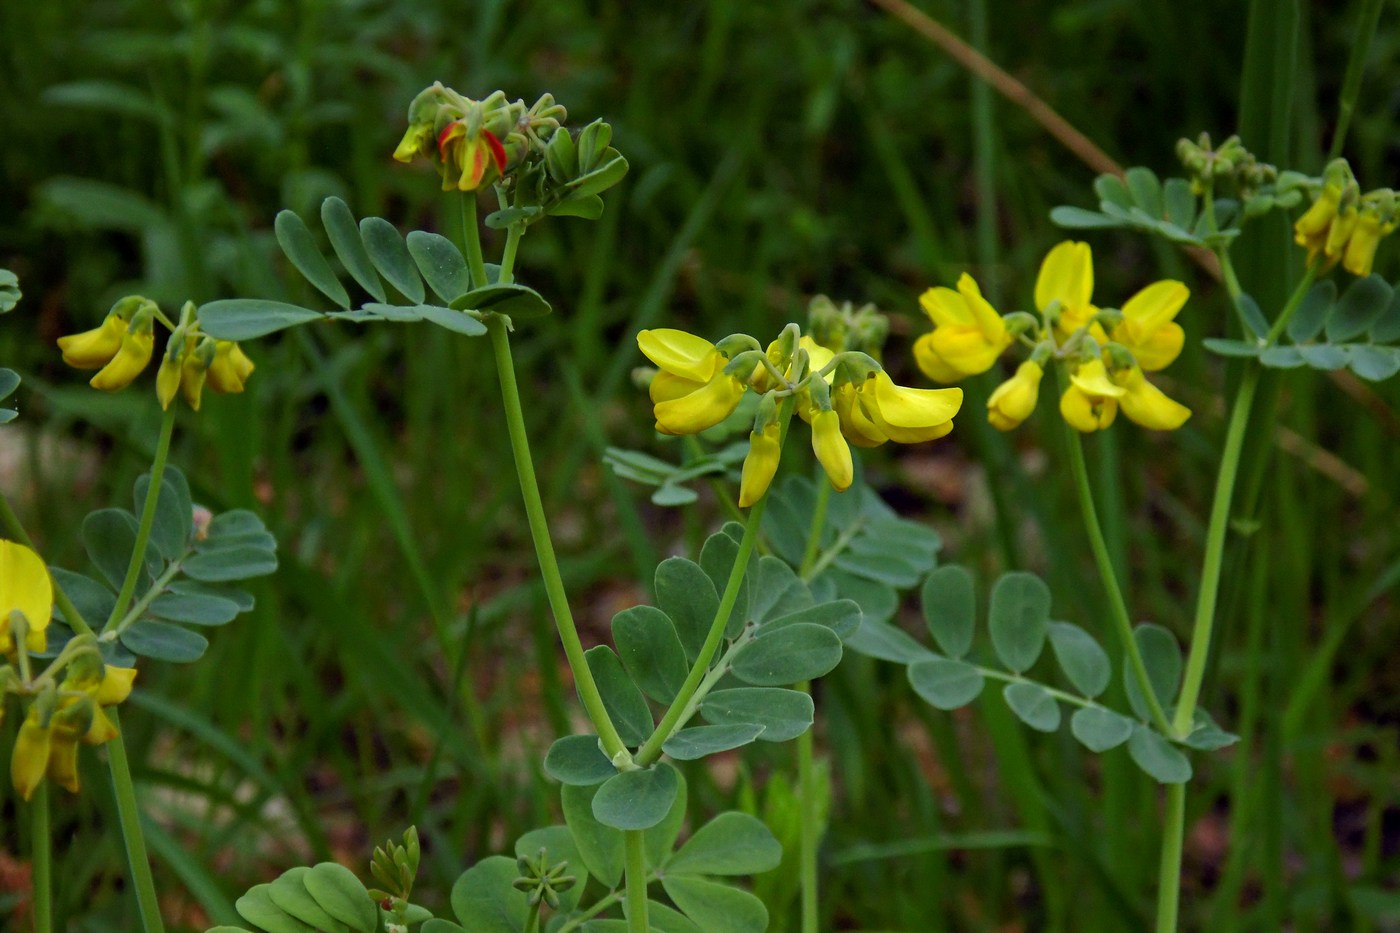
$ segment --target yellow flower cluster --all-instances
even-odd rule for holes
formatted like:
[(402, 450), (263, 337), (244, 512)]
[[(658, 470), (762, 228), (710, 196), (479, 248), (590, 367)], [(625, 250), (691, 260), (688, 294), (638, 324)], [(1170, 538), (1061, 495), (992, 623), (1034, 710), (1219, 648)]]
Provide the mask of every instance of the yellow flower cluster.
[(649, 387), (658, 432), (674, 435), (696, 434), (720, 423), (735, 410), (747, 391), (762, 395), (741, 477), (740, 507), (752, 506), (764, 496), (778, 468), (784, 431), (779, 405), (790, 398), (798, 415), (812, 427), (812, 450), (836, 491), (848, 489), (854, 476), (850, 444), (871, 448), (887, 442), (918, 443), (947, 435), (962, 401), (961, 389), (925, 390), (897, 386), (876, 360), (861, 351), (835, 352), (799, 335), (795, 324), (791, 326), (765, 350), (749, 335), (733, 335), (717, 344), (677, 329), (643, 330), (637, 337), (639, 348), (659, 369)]
[(1359, 277), (1370, 275), (1380, 240), (1394, 231), (1400, 221), (1400, 208), (1393, 190), (1385, 188), (1363, 194), (1346, 160), (1338, 159), (1330, 164), (1324, 174), (1323, 186), (1316, 200), (1294, 225), (1295, 242), (1307, 249), (1310, 264), (1321, 260), (1326, 269), (1340, 261), (1347, 271)]
[(1000, 431), (1017, 428), (1035, 409), (1046, 364), (1055, 359), (1068, 368), (1068, 386), (1060, 398), (1060, 414), (1075, 430), (1090, 432), (1110, 426), (1120, 408), (1129, 419), (1152, 430), (1173, 430), (1184, 424), (1191, 411), (1165, 395), (1147, 380), (1144, 373), (1161, 370), (1175, 360), (1184, 344), (1184, 333), (1174, 319), (1190, 293), (1182, 283), (1166, 279), (1149, 285), (1125, 302), (1121, 310), (1101, 309), (1092, 304), (1093, 280), (1092, 256), (1088, 244), (1066, 241), (1053, 248), (1043, 261), (1034, 291), (1039, 318), (1026, 314), (999, 315), (982, 296), (975, 281), (964, 273), (956, 290), (932, 287), (921, 296), (921, 304), (934, 323), (934, 330), (915, 342), (916, 361), (930, 379), (946, 383), (987, 371), (1013, 342), (1019, 340), (1032, 348), (1031, 358), (1018, 366), (1016, 374), (998, 386), (988, 400), (988, 421)]
[[(18, 677), (8, 664), (0, 666), (0, 682), (8, 691), (34, 696), (18, 732), (11, 757), (11, 776), (14, 789), (27, 801), (45, 776), (71, 791), (78, 791), (77, 743), (99, 744), (117, 736), (116, 726), (102, 710), (127, 699), (137, 670), (102, 664), (92, 644), (72, 651), (72, 642), (53, 666), (67, 665), (63, 682), (55, 684), (47, 673), (28, 683), (28, 654), (45, 651), (53, 601), (52, 581), (43, 560), (31, 549), (15, 542), (0, 540), (0, 652), (10, 662), (18, 658), (24, 677)], [(0, 721), (5, 715), (4, 695), (0, 693)], [(22, 638), (15, 638), (16, 626), (23, 632)]]
[[(154, 302), (137, 295), (118, 300), (99, 327), (82, 333), (62, 337), (57, 341), (65, 362), (77, 369), (99, 369), (89, 384), (110, 393), (126, 387), (146, 369), (154, 353), (154, 321), (167, 322)], [(204, 386), (218, 393), (241, 393), (255, 366), (236, 342), (219, 340), (199, 333), (193, 303), (187, 303), (179, 324), (173, 327), (157, 376), (157, 394), (163, 408), (168, 408), (177, 391), (181, 391), (192, 408), (198, 411)]]

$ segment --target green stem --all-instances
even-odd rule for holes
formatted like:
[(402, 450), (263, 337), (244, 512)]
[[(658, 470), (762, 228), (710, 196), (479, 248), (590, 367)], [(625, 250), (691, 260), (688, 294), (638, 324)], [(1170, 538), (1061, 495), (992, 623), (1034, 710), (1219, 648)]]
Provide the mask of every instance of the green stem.
[[(1213, 630), (1225, 544), (1236, 479), (1261, 373), (1258, 363), (1250, 363), (1242, 378), (1231, 412), (1208, 526), (1197, 605), (1190, 646), (1180, 697), (1170, 735), (1181, 737), (1190, 732), (1205, 672)], [(1267, 345), (1273, 345), (1281, 334), (1315, 278), (1315, 270), (1309, 267), (1266, 337)], [(1230, 269), (1228, 254), (1222, 254), (1222, 269)]]
[(524, 928), (524, 933), (538, 933), (540, 909), (540, 902), (537, 901), (530, 904)]
[(1083, 520), (1100, 576), (1110, 603), (1111, 617), (1119, 638), (1122, 643), (1141, 693), (1147, 703), (1154, 725), (1165, 734), (1169, 734), (1170, 724), (1153, 688), (1137, 642), (1133, 635), (1131, 620), (1106, 544), (1093, 499), (1080, 434), (1066, 422), (1062, 422)]
[(649, 933), (647, 888), (648, 882), (644, 843), (644, 830), (629, 830), (624, 832), (626, 867), (625, 875), (627, 924), (629, 933)]
[[(94, 634), (93, 630), (56, 580), (52, 580), (54, 597), (54, 602), (63, 613), (70, 627), (79, 634)], [(5, 496), (0, 493), (0, 521), (14, 540), (37, 553), (37, 549)]]
[(50, 815), (50, 805), (47, 782), (41, 780), (34, 792), (30, 806), (32, 819), (32, 905), (34, 933), (51, 933), (53, 928), (52, 905), (52, 845)]
[[(799, 875), (802, 933), (817, 933), (819, 918), (819, 883), (817, 867), (817, 852), (819, 843), (813, 726), (797, 737), (799, 825)], [(823, 479), (818, 479), (818, 491), (798, 576), (806, 580), (816, 561), (833, 487)], [(803, 693), (810, 693), (811, 681), (803, 681), (796, 688)]]
[[(721, 643), (751, 556), (768, 498), (767, 493), (751, 507), (735, 561), (718, 608), (705, 641), (684, 683), (652, 734), (636, 753), (635, 760), (639, 766), (646, 767), (659, 758), (663, 744), (681, 722), (692, 698), (709, 672), (710, 665)], [(785, 403), (786, 414), (790, 414), (791, 406)]]
[(1167, 785), (1164, 833), (1159, 864), (1158, 893), (1158, 907), (1156, 921), (1156, 933), (1176, 933), (1178, 920), (1180, 880), (1184, 830), (1186, 783)]
[(533, 464), (505, 321), (498, 315), (487, 315), (487, 324), (495, 357), (509, 437), (527, 517), (545, 590), (563, 647), (585, 709), (600, 737), (605, 751), (614, 764), (626, 767), (628, 763), (626, 747), (608, 713), (584, 655), (584, 651), (569, 604), (555, 554)]
[(525, 231), (525, 224), (517, 223), (509, 226), (500, 265), (499, 283), (506, 284), (514, 282), (513, 270), (520, 241)]
[(103, 629), (112, 625), (126, 614), (129, 603), (133, 596), (145, 559), (146, 550), (154, 521), (172, 436), (177, 406), (172, 405), (164, 412), (158, 441), (150, 473), (150, 481), (137, 532), (135, 544), (120, 592)]
[(135, 889), (144, 933), (163, 933), (164, 929), (144, 837), (140, 822), (140, 813), (121, 730), (119, 713), (116, 705), (105, 709), (106, 714), (118, 731), (118, 736), (107, 744), (109, 769), (132, 882)]
[(477, 200), (475, 192), (461, 192), (459, 196), (461, 223), (473, 288), (481, 288), (488, 284), (487, 276), (480, 239), (480, 233), (477, 222)]

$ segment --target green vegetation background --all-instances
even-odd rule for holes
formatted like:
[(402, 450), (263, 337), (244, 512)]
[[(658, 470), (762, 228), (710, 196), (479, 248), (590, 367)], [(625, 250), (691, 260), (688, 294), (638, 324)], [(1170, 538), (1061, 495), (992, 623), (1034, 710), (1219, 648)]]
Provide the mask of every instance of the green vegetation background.
[[(703, 4), (437, 2), (49, 2), (0, 4), (0, 264), (19, 273), (25, 301), (0, 326), (0, 360), (24, 373), (20, 421), (4, 430), (0, 479), (54, 564), (82, 562), (72, 530), (88, 510), (122, 500), (153, 445), (157, 410), (149, 386), (100, 399), (58, 361), (54, 338), (95, 325), (116, 296), (139, 291), (166, 305), (244, 295), (314, 300), (280, 264), (270, 221), (285, 206), (309, 215), (327, 194), (407, 227), (436, 228), (444, 213), (432, 174), (390, 160), (412, 94), (437, 78), (467, 94), (553, 92), (580, 122), (605, 117), (633, 168), (599, 223), (552, 221), (526, 238), (518, 273), (559, 311), (516, 332), (543, 480), (581, 620), (600, 639), (613, 612), (640, 599), (656, 558), (691, 545), (712, 518), (659, 511), (599, 466), (602, 444), (652, 447), (648, 406), (629, 381), (639, 326), (773, 333), (816, 293), (877, 303), (895, 317), (888, 357), (902, 381), (923, 384), (907, 361), (922, 289), (972, 270), (1004, 310), (1027, 306), (1040, 256), (1062, 237), (1046, 219), (1056, 203), (1091, 205), (1091, 174), (1016, 107), (992, 97), (934, 47), (874, 5), (834, 2), (716, 0)], [(365, 869), (371, 845), (416, 822), (424, 838), (423, 899), (439, 907), (460, 868), (557, 816), (557, 790), (538, 770), (547, 743), (579, 724), (545, 617), (484, 346), (430, 329), (324, 327), (250, 345), (258, 370), (243, 397), (212, 397), (178, 432), (174, 458), (206, 503), (257, 508), (282, 542), (282, 570), (258, 588), (258, 611), (216, 635), (208, 657), (188, 669), (148, 664), (125, 719), (172, 929), (232, 920), (231, 899), (293, 863), (333, 857)], [(1394, 491), (1400, 428), (1393, 385), (1367, 391), (1297, 370), (1280, 377), (1285, 437), (1262, 475), (1251, 558), (1228, 563), (1225, 622), (1207, 706), (1246, 742), (1199, 762), (1188, 827), (1184, 915), (1188, 929), (1395, 929), (1400, 910), (1400, 671), (1393, 654), (1400, 623), (1387, 591), (1400, 573)], [(1089, 761), (1068, 737), (1027, 736), (994, 697), (953, 718), (924, 708), (890, 667), (853, 657), (821, 687), (818, 718), (835, 788), (823, 870), (829, 928), (1140, 930), (1155, 869), (1157, 792), (1120, 751)], [(1354, 27), (1348, 4), (974, 0), (924, 4), (929, 13), (981, 46), (1119, 161), (1172, 174), (1177, 137), (1239, 130), (1264, 159), (1320, 171)], [(1181, 319), (1191, 339), (1168, 389), (1197, 412), (1184, 431), (1159, 437), (1125, 424), (1090, 442), (1101, 501), (1137, 614), (1185, 633), (1219, 438), (1225, 367), (1198, 345), (1232, 326), (1220, 291), (1178, 255), (1126, 234), (1089, 234), (1105, 302), (1169, 274), (1195, 293)], [(1052, 581), (1058, 612), (1101, 633), (1100, 601), (1049, 418), (1003, 439), (980, 422), (995, 372), (971, 384), (967, 412), (949, 441), (868, 460), (868, 476), (906, 514), (926, 516), (948, 539), (946, 555), (983, 571), (1027, 565)], [(133, 928), (105, 774), (87, 754), (82, 798), (59, 798), (58, 911), (77, 931)], [(1366, 188), (1396, 182), (1395, 82), (1400, 32), (1383, 17), (1346, 150)], [(791, 771), (783, 750), (690, 776), (696, 812), (734, 804), (783, 809), (769, 774)], [(1246, 288), (1273, 308), (1298, 260), (1278, 219), (1242, 262)], [(23, 833), (10, 800), (0, 804), (0, 916), (23, 898)], [(1386, 242), (1376, 270), (1391, 279), (1400, 264)]]

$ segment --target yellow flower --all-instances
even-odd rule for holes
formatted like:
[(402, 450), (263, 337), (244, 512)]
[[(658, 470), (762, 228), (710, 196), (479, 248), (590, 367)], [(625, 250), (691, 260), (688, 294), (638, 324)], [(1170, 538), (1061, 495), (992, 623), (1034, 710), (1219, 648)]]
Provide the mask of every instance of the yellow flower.
[(712, 343), (700, 337), (675, 329), (642, 330), (637, 337), (639, 349), (662, 370), (653, 378), (650, 390), (658, 432), (675, 435), (692, 434), (708, 429), (728, 417), (742, 398), (746, 388), (743, 381), (722, 371), (729, 360)]
[(430, 155), (433, 136), (433, 127), (431, 123), (414, 123), (408, 128), (393, 154), (394, 159), (401, 162), (410, 162), (419, 155)]
[(506, 169), (506, 152), (499, 138), (484, 128), (478, 129), (475, 134), (469, 134), (464, 120), (455, 120), (445, 126), (438, 137), (438, 148), (443, 170), (444, 190), (474, 191), (493, 180)]
[[(879, 370), (855, 387), (852, 401), (846, 405), (846, 415), (841, 420), (847, 436), (860, 446), (875, 446), (888, 440), (906, 444), (923, 442), (944, 436), (952, 430), (952, 419), (961, 407), (963, 394), (960, 388), (938, 389), (915, 389), (896, 385), (885, 371)], [(852, 431), (860, 438), (851, 437)], [(839, 414), (842, 406), (836, 405)]]
[(104, 391), (117, 391), (129, 385), (147, 366), (153, 354), (154, 344), (154, 334), (148, 319), (142, 329), (139, 318), (122, 336), (120, 348), (112, 359), (90, 380), (90, 385)]
[(816, 412), (812, 419), (812, 444), (814, 453), (836, 491), (843, 493), (853, 482), (853, 462), (850, 449), (842, 434), (839, 416), (834, 409)]
[(1295, 241), (1298, 245), (1308, 247), (1311, 253), (1316, 251), (1314, 244), (1325, 241), (1325, 235), (1340, 207), (1344, 186), (1337, 183), (1327, 183), (1323, 188), (1318, 198), (1294, 224)]
[(47, 568), (39, 555), (25, 545), (0, 539), (0, 654), (11, 654), (16, 650), (12, 630), (12, 617), (16, 612), (24, 617), (26, 624), (25, 648), (31, 652), (44, 651), (47, 645), (45, 630), (51, 618), (53, 599), (52, 583)]
[(125, 319), (114, 313), (110, 313), (99, 327), (82, 333), (60, 337), (57, 342), (65, 364), (78, 369), (98, 369), (107, 365), (122, 347), (128, 324)]
[(38, 703), (31, 705), (25, 720), (20, 726), (12, 752), (11, 765), (11, 780), (16, 793), (27, 802), (43, 778), (48, 766), (51, 743), (51, 729), (40, 724)]
[(1184, 330), (1173, 320), (1189, 296), (1189, 290), (1183, 283), (1171, 280), (1163, 280), (1148, 285), (1129, 299), (1121, 309), (1122, 321), (1113, 328), (1109, 338), (1129, 349), (1143, 370), (1151, 372), (1163, 369), (1176, 359), (1184, 345)]
[(957, 291), (943, 287), (929, 288), (920, 298), (920, 304), (935, 324), (933, 331), (918, 338), (914, 345), (915, 359), (921, 370), (935, 381), (949, 383), (987, 371), (1013, 340), (1000, 314), (982, 297), (976, 281), (964, 273), (957, 282)]
[(1110, 380), (1101, 357), (1080, 364), (1071, 377), (1071, 386), (1061, 395), (1060, 406), (1061, 414), (1070, 425), (1081, 432), (1088, 433), (1111, 426), (1117, 412), (1118, 400), (1126, 394), (1126, 390)]
[(1052, 248), (1043, 261), (1037, 279), (1034, 298), (1037, 308), (1043, 312), (1054, 302), (1058, 301), (1061, 307), (1056, 330), (1065, 338), (1090, 322), (1098, 310), (1091, 302), (1094, 281), (1090, 246), (1083, 242), (1065, 241)]
[(91, 705), (90, 701), (75, 700), (68, 703), (49, 717), (49, 722), (44, 724), (40, 702), (32, 703), (25, 720), (21, 725), (12, 753), (11, 778), (15, 791), (26, 801), (30, 800), (34, 791), (45, 776), (74, 794), (80, 789), (77, 767), (78, 742), (88, 728), (86, 721)]
[(1141, 368), (1134, 366), (1120, 370), (1114, 374), (1113, 381), (1124, 389), (1124, 393), (1118, 400), (1118, 404), (1129, 419), (1146, 428), (1154, 430), (1176, 430), (1192, 415), (1190, 409), (1169, 398), (1147, 380)]
[(767, 491), (778, 468), (781, 450), (780, 443), (780, 424), (774, 420), (760, 431), (750, 432), (750, 447), (743, 464), (740, 489), (739, 504), (740, 508), (747, 508), (758, 502)]
[(255, 364), (247, 357), (236, 342), (221, 340), (216, 342), (213, 360), (209, 365), (206, 376), (206, 384), (212, 390), (218, 393), (235, 394), (243, 392), (246, 381), (255, 368)]
[(993, 392), (987, 403), (989, 423), (998, 430), (1009, 431), (1019, 426), (1034, 410), (1038, 400), (1038, 388), (1043, 375), (1043, 368), (1031, 359), (1020, 364), (1014, 376), (1000, 384)]

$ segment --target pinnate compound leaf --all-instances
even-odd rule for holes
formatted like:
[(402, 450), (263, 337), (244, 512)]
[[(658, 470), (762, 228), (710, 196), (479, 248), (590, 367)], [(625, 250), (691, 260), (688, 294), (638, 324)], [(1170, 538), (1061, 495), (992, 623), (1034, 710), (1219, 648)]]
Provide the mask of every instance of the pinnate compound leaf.
[(1169, 178), (1163, 185), (1163, 197), (1166, 219), (1178, 227), (1189, 230), (1194, 226), (1196, 211), (1196, 198), (1188, 181), (1182, 178)]
[(199, 552), (181, 564), (185, 574), (195, 580), (206, 582), (228, 582), (266, 575), (275, 571), (278, 565), (275, 553), (258, 546), (243, 545)]
[(1397, 290), (1393, 296), (1390, 304), (1384, 313), (1373, 323), (1369, 333), (1370, 340), (1376, 343), (1391, 343), (1400, 339), (1400, 290)]
[(644, 694), (661, 703), (669, 703), (675, 698), (688, 673), (686, 655), (675, 626), (664, 612), (652, 606), (636, 606), (618, 613), (612, 619), (612, 632), (618, 655), (624, 668)]
[(989, 628), (994, 650), (1002, 662), (1014, 673), (1022, 673), (1034, 664), (1042, 651), (1047, 634), (1051, 599), (1049, 589), (1041, 579), (1032, 574), (1018, 571), (1005, 574), (995, 584), (990, 598)]
[(660, 867), (672, 853), (686, 818), (688, 797), (688, 785), (683, 775), (676, 771), (679, 786), (673, 802), (665, 817), (655, 825), (643, 831), (644, 850), (649, 866)]
[(675, 760), (695, 760), (749, 744), (756, 740), (764, 730), (764, 726), (756, 723), (735, 723), (694, 726), (680, 730), (663, 744), (663, 751)]
[(466, 261), (455, 245), (445, 237), (425, 231), (412, 231), (406, 238), (407, 248), (427, 284), (445, 304), (471, 291), (471, 283)]
[(589, 786), (599, 784), (617, 772), (599, 745), (599, 738), (593, 734), (565, 736), (555, 741), (548, 750), (543, 765), (546, 774), (566, 785)]
[(901, 664), (907, 664), (936, 656), (901, 629), (885, 621), (873, 620), (867, 614), (860, 627), (845, 643), (847, 648), (868, 656)]
[[(183, 555), (187, 548), (192, 530), (192, 504), (187, 481), (173, 469), (162, 479), (161, 492), (156, 501), (156, 510), (149, 539), (164, 559), (173, 560)], [(151, 479), (149, 472), (137, 478), (134, 489), (134, 508), (137, 515), (143, 514)]]
[(831, 629), (823, 625), (797, 623), (757, 637), (732, 660), (732, 672), (738, 679), (755, 686), (783, 686), (820, 677), (836, 667), (842, 656), (841, 638)]
[(778, 617), (763, 624), (758, 631), (764, 636), (788, 626), (796, 624), (816, 624), (829, 628), (844, 640), (856, 632), (861, 623), (862, 613), (858, 604), (849, 599), (841, 599), (812, 605)]
[(299, 866), (286, 871), (269, 885), (269, 892), (272, 902), (286, 913), (324, 933), (348, 933), (350, 927), (333, 917), (325, 911), (305, 887), (304, 876), (310, 871), (309, 867)]
[(1128, 169), (1125, 173), (1125, 182), (1135, 204), (1154, 220), (1162, 218), (1164, 214), (1164, 208), (1161, 183), (1153, 171), (1140, 165)]
[(922, 610), (929, 631), (944, 654), (955, 660), (964, 657), (971, 649), (975, 628), (976, 602), (973, 577), (967, 568), (957, 565), (947, 565), (934, 570), (927, 578), (922, 589)]
[(1109, 229), (1123, 226), (1123, 221), (1105, 214), (1069, 205), (1061, 205), (1053, 208), (1050, 213), (1050, 219), (1055, 225), (1069, 229)]
[(1296, 346), (1276, 346), (1265, 348), (1259, 357), (1262, 365), (1270, 368), (1289, 369), (1296, 368), (1306, 365), (1306, 361), (1300, 352), (1301, 348)]
[[(1180, 648), (1175, 636), (1168, 630), (1158, 625), (1146, 623), (1136, 627), (1134, 633), (1153, 691), (1161, 707), (1169, 716), (1180, 681), (1183, 666)], [(1126, 656), (1124, 662), (1125, 687), (1132, 710), (1144, 721), (1151, 720), (1150, 709), (1141, 691)]]
[(734, 724), (757, 724), (764, 727), (757, 737), (759, 741), (780, 742), (790, 740), (806, 731), (813, 724), (814, 706), (810, 695), (801, 691), (778, 688), (749, 687), (719, 690), (709, 693), (702, 703), (700, 711), (706, 720), (717, 725)]
[(413, 305), (424, 303), (425, 293), (423, 284), (403, 239), (396, 228), (386, 220), (376, 217), (368, 217), (361, 220), (359, 226), (362, 242), (373, 265), (388, 283), (396, 289)]
[(459, 921), (470, 924), (470, 933), (519, 933), (523, 930), (529, 907), (525, 893), (513, 887), (514, 880), (520, 876), (515, 859), (505, 856), (491, 856), (482, 860), (459, 876), (451, 889), (450, 904)]
[(1055, 732), (1061, 723), (1061, 712), (1055, 698), (1040, 684), (1020, 682), (1007, 684), (1003, 691), (1003, 697), (1016, 716), (1029, 727), (1042, 732)]
[(660, 823), (666, 816), (677, 796), (680, 786), (679, 775), (672, 766), (663, 762), (650, 768), (619, 773), (601, 785), (592, 800), (593, 815), (601, 824), (620, 830), (638, 830), (647, 829)]
[[(125, 510), (110, 508), (89, 513), (83, 521), (81, 533), (84, 546), (89, 558), (115, 590), (121, 588), (136, 541), (138, 524), (136, 517)], [(148, 558), (157, 556), (152, 543), (148, 548)]]
[(274, 224), (274, 231), (278, 244), (293, 266), (316, 288), (339, 307), (348, 309), (350, 305), (349, 295), (320, 251), (309, 229), (301, 217), (291, 210), (283, 210), (277, 214)]
[(1312, 368), (1325, 371), (1330, 371), (1342, 368), (1347, 365), (1348, 358), (1344, 349), (1339, 346), (1328, 344), (1310, 344), (1297, 347), (1297, 351), (1305, 363)]
[(754, 571), (756, 584), (753, 589), (750, 612), (752, 620), (760, 624), (790, 616), (815, 605), (808, 586), (800, 580), (793, 569), (783, 560), (770, 554), (759, 557)]
[(688, 660), (692, 661), (697, 657), (719, 607), (719, 599), (716, 587), (700, 565), (681, 557), (671, 557), (660, 563), (656, 569), (654, 583), (658, 606), (674, 623)]
[(684, 914), (706, 933), (764, 933), (768, 925), (768, 912), (762, 901), (753, 894), (718, 882), (686, 874), (674, 875), (666, 874), (662, 879), (663, 888), (671, 899)]
[(782, 857), (782, 846), (763, 822), (752, 815), (731, 811), (720, 814), (696, 831), (667, 863), (667, 874), (732, 875), (749, 875), (768, 871), (778, 866)]
[(1135, 727), (1132, 720), (1106, 709), (1099, 707), (1086, 707), (1076, 711), (1071, 718), (1071, 732), (1081, 743), (1093, 752), (1103, 752), (1118, 746), (1127, 741), (1133, 733)]
[(316, 933), (315, 928), (295, 918), (277, 906), (271, 899), (271, 884), (260, 884), (250, 889), (234, 903), (239, 916), (269, 933)]
[(1205, 338), (1202, 342), (1207, 349), (1221, 356), (1245, 358), (1259, 357), (1265, 348), (1253, 341), (1239, 340), (1220, 338)]
[(564, 785), (561, 795), (562, 810), (569, 829), (588, 872), (609, 888), (616, 887), (622, 880), (625, 862), (624, 840), (620, 832), (600, 822), (594, 815), (592, 805), (599, 788), (595, 786)]
[(353, 215), (344, 201), (336, 197), (329, 197), (322, 202), (321, 218), (329, 240), (341, 263), (358, 284), (379, 303), (387, 300), (386, 292), (365, 248)]
[(1060, 666), (1069, 680), (1080, 693), (1088, 698), (1096, 697), (1107, 688), (1111, 675), (1111, 664), (1106, 652), (1090, 634), (1080, 627), (1064, 622), (1052, 622), (1048, 628), (1053, 651)]
[(623, 740), (629, 746), (639, 745), (649, 737), (655, 725), (650, 708), (638, 687), (624, 669), (618, 657), (608, 645), (600, 645), (586, 651), (585, 656), (609, 715)]
[(1239, 298), (1237, 306), (1237, 312), (1246, 331), (1256, 338), (1266, 338), (1270, 328), (1269, 324), (1257, 302), (1251, 295), (1242, 293)]
[(484, 335), (487, 331), (485, 324), (476, 317), (463, 311), (431, 305), (417, 305), (412, 310), (421, 318), (453, 332), (472, 337)]
[(1349, 368), (1358, 376), (1369, 381), (1385, 381), (1400, 371), (1400, 348), (1359, 344), (1347, 346), (1347, 359)]
[(957, 709), (970, 703), (979, 696), (984, 687), (984, 678), (980, 670), (966, 662), (932, 656), (910, 664), (907, 670), (907, 678), (916, 693), (936, 708), (944, 710)]
[(320, 312), (281, 302), (259, 299), (224, 299), (203, 304), (197, 312), (202, 333), (224, 340), (246, 341), (295, 326), (322, 319), (324, 315)]
[(1173, 746), (1161, 735), (1154, 730), (1138, 725), (1128, 742), (1129, 754), (1135, 763), (1151, 777), (1163, 784), (1180, 784), (1189, 781), (1193, 772), (1190, 762), (1185, 754)]
[(206, 595), (185, 595), (177, 593), (165, 593), (155, 598), (150, 605), (148, 613), (156, 618), (174, 622), (205, 626), (218, 626), (232, 621), (240, 612), (238, 604), (231, 600), (220, 596)]

